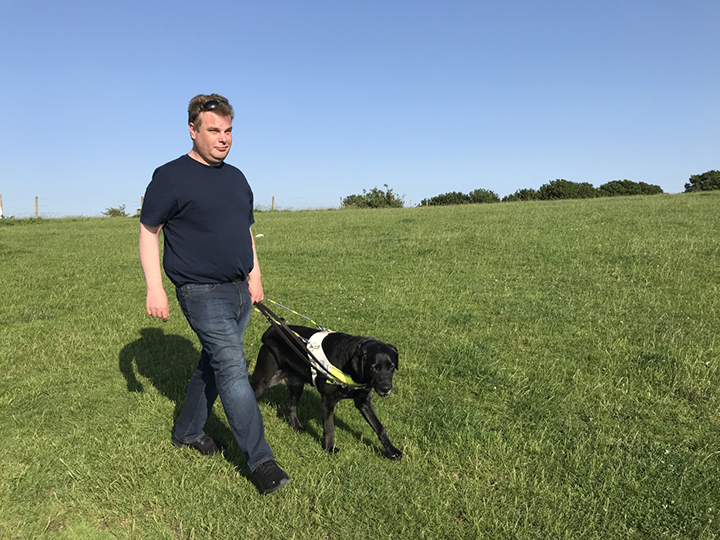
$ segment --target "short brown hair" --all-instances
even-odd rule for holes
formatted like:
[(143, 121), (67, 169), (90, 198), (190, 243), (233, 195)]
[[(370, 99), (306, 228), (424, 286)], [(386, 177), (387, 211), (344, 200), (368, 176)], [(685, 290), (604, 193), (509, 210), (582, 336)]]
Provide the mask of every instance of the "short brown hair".
[[(188, 123), (199, 127), (200, 123), (200, 113), (206, 110), (211, 110), (221, 116), (228, 117), (232, 120), (234, 117), (234, 111), (228, 100), (224, 97), (218, 94), (212, 94), (208, 95), (200, 94), (191, 99), (188, 108)], [(217, 101), (218, 105), (212, 109), (206, 109), (206, 104), (211, 101)]]

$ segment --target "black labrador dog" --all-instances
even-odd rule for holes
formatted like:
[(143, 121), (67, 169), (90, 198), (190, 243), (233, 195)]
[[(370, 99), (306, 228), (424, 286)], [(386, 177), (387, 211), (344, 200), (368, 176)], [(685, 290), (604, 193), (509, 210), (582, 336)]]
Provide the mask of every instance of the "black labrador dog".
[[(371, 400), (371, 393), (373, 389), (382, 397), (387, 397), (391, 392), (393, 375), (399, 364), (397, 349), (393, 346), (374, 339), (340, 333), (331, 333), (322, 341), (322, 348), (328, 360), (356, 382), (365, 386), (352, 388), (328, 383), (327, 378), (318, 373), (316, 379), (316, 386), (322, 398), (323, 448), (333, 453), (338, 451), (334, 444), (334, 408), (341, 399), (353, 399), (356, 407), (376, 433), (390, 458), (396, 459), (402, 457), (402, 452), (391, 443), (384, 427), (375, 412)], [(250, 381), (257, 399), (264, 391), (284, 381), (289, 391), (288, 408), (291, 426), (298, 432), (306, 431), (297, 416), (297, 407), (305, 384), (312, 384), (313, 378), (309, 364), (283, 339), (277, 326), (271, 326), (264, 334), (256, 365)], [(295, 333), (309, 340), (318, 330), (302, 326), (289, 326)]]

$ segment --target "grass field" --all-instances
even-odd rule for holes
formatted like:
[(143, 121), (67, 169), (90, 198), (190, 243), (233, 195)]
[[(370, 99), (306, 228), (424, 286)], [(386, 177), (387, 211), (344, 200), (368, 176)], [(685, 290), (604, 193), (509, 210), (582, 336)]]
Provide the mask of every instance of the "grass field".
[[(336, 441), (341, 453), (329, 456), (320, 449), (320, 410), (317, 392), (306, 390), (299, 413), (309, 433), (297, 435), (285, 420), (285, 388), (272, 389), (260, 400), (268, 440), (293, 482), (279, 493), (262, 498), (253, 487), (218, 402), (207, 430), (231, 449), (210, 458), (171, 446), (169, 436), (200, 348), (172, 296), (169, 322), (154, 321), (144, 314), (144, 284), (137, 256), (136, 218), (43, 220), (0, 225), (0, 538), (297, 539), (395, 538), (584, 539), (720, 538), (720, 193), (587, 200), (368, 211), (258, 212), (255, 227), (266, 295), (338, 331), (373, 336), (398, 346), (401, 356), (392, 396), (374, 402), (393, 442), (406, 454), (399, 463), (385, 458), (378, 440), (349, 401), (338, 405)], [(244, 344), (251, 368), (267, 322), (255, 313)]]

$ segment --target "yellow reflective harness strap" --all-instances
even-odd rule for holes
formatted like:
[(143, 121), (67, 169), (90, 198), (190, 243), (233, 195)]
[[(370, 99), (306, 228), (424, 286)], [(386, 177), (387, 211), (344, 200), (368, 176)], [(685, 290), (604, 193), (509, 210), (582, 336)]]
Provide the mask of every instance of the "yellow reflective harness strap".
[[(320, 346), (320, 352), (324, 361), (318, 360), (311, 350), (309, 345), (310, 341), (304, 338), (294, 331), (280, 318), (268, 308), (260, 302), (254, 303), (254, 309), (263, 315), (270, 322), (275, 325), (283, 338), (309, 365), (312, 373), (313, 385), (316, 385), (315, 376), (316, 371), (320, 371), (327, 380), (328, 384), (343, 386), (350, 388), (365, 388), (366, 386), (355, 381), (350, 377), (328, 361)], [(327, 335), (330, 331), (311, 321)], [(268, 299), (267, 300), (289, 311), (293, 311)], [(308, 318), (298, 314), (307, 320)]]
[[(306, 342), (306, 347), (318, 363), (320, 363), (325, 370), (331, 374), (332, 378), (327, 381), (331, 384), (336, 384), (333, 380), (342, 382), (346, 385), (355, 387), (360, 386), (364, 386), (357, 383), (348, 375), (332, 364), (327, 357), (323, 349), (322, 344), (326, 337), (333, 333), (332, 331), (324, 331), (313, 334)], [(313, 382), (315, 379), (315, 370), (311, 367), (313, 371)]]

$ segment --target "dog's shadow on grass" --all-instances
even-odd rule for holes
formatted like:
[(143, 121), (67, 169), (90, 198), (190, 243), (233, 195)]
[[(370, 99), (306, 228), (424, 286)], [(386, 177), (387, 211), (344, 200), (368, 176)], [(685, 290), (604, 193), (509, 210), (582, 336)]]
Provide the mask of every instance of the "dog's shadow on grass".
[[(297, 435), (313, 439), (317, 445), (322, 446), (323, 442), (322, 411), (322, 402), (320, 396), (311, 385), (306, 385), (298, 406), (298, 417), (306, 431)], [(382, 449), (373, 444), (364, 433), (351, 427), (338, 417), (338, 410), (342, 414), (360, 414), (353, 405), (351, 400), (342, 400), (336, 408), (334, 418), (335, 434), (339, 429), (348, 432), (361, 442), (381, 455), (383, 455)], [(282, 419), (290, 426), (290, 419), (287, 407), (288, 391), (285, 385), (281, 384), (269, 389), (258, 398), (258, 402), (268, 404), (274, 408), (277, 416)], [(343, 402), (347, 406), (342, 406)]]
[[(191, 341), (181, 336), (166, 334), (160, 328), (145, 328), (140, 330), (141, 338), (123, 347), (119, 355), (119, 370), (126, 378), (128, 392), (144, 392), (145, 388), (138, 376), (148, 381), (164, 396), (174, 402), (173, 424), (180, 414), (187, 390), (187, 385), (197, 365), (200, 353)], [(205, 431), (226, 447), (224, 454), (227, 460), (233, 464), (244, 474), (248, 474), (245, 457), (239, 449), (232, 433), (224, 418), (220, 419), (214, 410), (207, 420)], [(172, 431), (167, 436), (169, 449)]]

